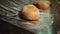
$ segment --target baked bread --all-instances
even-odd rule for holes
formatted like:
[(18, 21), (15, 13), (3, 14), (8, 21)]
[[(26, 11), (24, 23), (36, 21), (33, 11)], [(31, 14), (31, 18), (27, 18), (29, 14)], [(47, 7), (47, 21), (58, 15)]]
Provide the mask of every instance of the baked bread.
[(33, 3), (37, 8), (47, 10), (50, 8), (50, 3), (51, 5), (50, 1), (46, 0), (47, 1), (40, 0), (38, 1), (34, 1)]
[(47, 10), (51, 7), (49, 5), (45, 3), (41, 3), (40, 5), (39, 3), (39, 8), (45, 10)]
[(22, 18), (26, 19), (27, 20), (38, 20), (39, 18), (39, 12), (38, 8), (37, 8), (33, 5), (29, 4), (29, 5), (24, 6), (22, 13)]

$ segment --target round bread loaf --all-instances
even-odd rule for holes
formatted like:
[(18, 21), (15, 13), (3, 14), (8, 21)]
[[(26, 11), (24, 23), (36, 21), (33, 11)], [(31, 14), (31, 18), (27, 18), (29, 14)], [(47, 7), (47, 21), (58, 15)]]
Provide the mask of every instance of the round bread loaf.
[(39, 12), (38, 8), (37, 8), (33, 5), (29, 4), (29, 5), (24, 6), (22, 13), (22, 18), (29, 20), (38, 20), (39, 18)]
[(40, 0), (38, 1), (34, 1), (33, 3), (37, 8), (47, 10), (50, 8), (50, 3), (51, 5), (50, 1), (46, 0), (47, 1)]
[(49, 5), (45, 3), (41, 3), (40, 5), (39, 3), (39, 8), (45, 10), (47, 10), (51, 7)]

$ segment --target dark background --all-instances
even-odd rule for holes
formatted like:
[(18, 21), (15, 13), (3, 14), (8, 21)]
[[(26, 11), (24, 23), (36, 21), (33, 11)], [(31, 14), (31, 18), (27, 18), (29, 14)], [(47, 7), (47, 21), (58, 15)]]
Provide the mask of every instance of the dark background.
[(18, 27), (11, 24), (0, 19), (0, 34), (35, 34), (33, 33), (28, 31)]

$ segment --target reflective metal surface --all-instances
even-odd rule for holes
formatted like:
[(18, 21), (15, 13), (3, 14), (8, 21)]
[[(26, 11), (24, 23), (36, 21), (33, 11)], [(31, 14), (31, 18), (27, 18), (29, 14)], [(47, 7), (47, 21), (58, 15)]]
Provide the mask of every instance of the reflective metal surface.
[[(41, 12), (40, 17), (38, 23), (38, 27), (37, 25), (34, 29), (30, 29), (24, 26), (26, 25), (23, 23), (31, 23), (33, 21), (27, 21), (20, 18), (19, 19), (19, 15), (18, 15), (21, 10), (22, 10), (24, 5), (28, 4), (32, 4), (33, 0), (0, 0), (0, 14), (4, 16), (2, 19), (1, 17), (1, 19), (10, 23), (17, 26), (22, 28), (33, 32), (37, 34), (48, 34), (52, 34), (51, 29), (52, 31), (53, 18), (53, 13), (51, 13), (51, 7), (46, 13), (44, 12), (46, 14), (42, 14)], [(43, 32), (44, 32), (45, 33), (43, 33)]]

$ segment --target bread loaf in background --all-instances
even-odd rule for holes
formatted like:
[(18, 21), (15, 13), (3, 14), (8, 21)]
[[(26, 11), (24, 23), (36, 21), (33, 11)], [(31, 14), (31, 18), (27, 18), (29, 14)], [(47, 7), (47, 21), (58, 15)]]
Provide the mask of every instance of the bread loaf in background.
[(47, 10), (50, 8), (50, 3), (51, 5), (50, 0), (35, 0), (33, 3), (36, 7), (40, 9)]

